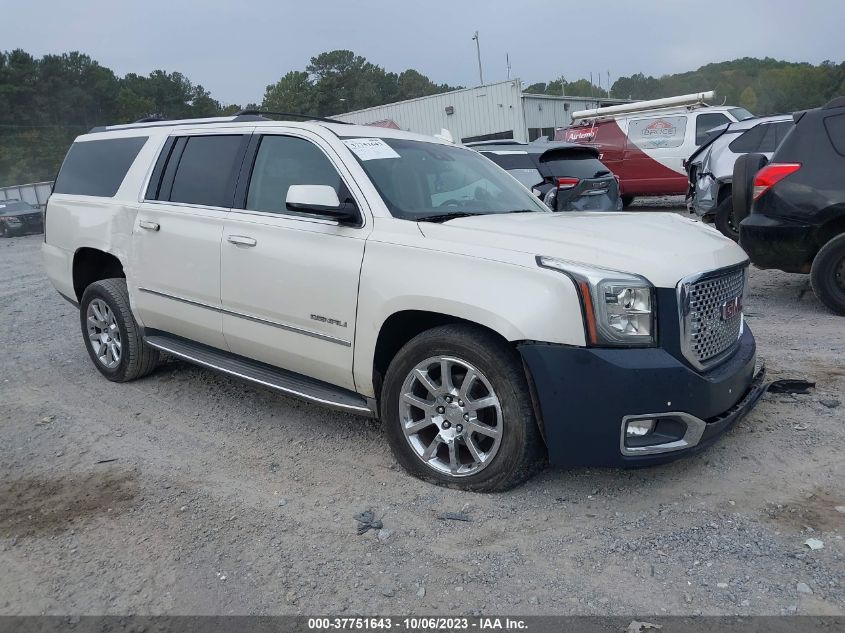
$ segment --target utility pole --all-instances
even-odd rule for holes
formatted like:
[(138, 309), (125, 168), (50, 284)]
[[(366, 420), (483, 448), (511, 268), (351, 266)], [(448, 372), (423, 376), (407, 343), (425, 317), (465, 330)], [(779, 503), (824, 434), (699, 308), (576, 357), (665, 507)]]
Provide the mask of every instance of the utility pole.
[(477, 48), (478, 65), (480, 85), (484, 85), (483, 78), (481, 58), (480, 49), (480, 43), (479, 32), (475, 30), (474, 36), (471, 38), (476, 42)]
[(507, 77), (508, 81), (510, 79), (511, 65), (509, 59), (509, 53), (506, 52), (506, 61), (507, 73)]
[(611, 97), (610, 88), (611, 90), (610, 76), (610, 72), (608, 69), (607, 74), (607, 97), (609, 98)]

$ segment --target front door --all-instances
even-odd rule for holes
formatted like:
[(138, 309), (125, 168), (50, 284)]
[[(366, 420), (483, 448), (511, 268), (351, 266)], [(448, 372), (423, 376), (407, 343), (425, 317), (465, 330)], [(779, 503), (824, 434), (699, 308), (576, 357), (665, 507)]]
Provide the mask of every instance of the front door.
[(244, 134), (238, 133), (207, 135), (188, 134), (171, 138), (166, 142), (143, 201), (138, 211), (133, 229), (129, 276), (134, 308), (146, 328), (163, 331), (222, 349), (227, 348), (222, 332), (222, 315), (220, 311), (220, 253), (224, 220), (232, 204), (234, 186), (249, 136)]
[[(267, 134), (259, 137), (251, 170), (245, 169), (242, 178), (250, 178), (240, 209), (233, 209), (225, 220), (221, 250), (223, 329), (226, 340), (232, 352), (353, 390), (352, 366), (359, 279), (366, 238), (371, 226), (363, 199), (345, 168), (329, 158), (328, 149), (316, 135), (301, 130), (297, 135)], [(341, 201), (352, 198), (361, 210), (361, 222), (356, 226), (343, 226), (334, 221), (286, 210), (285, 200), (290, 185), (329, 185), (335, 188)]]

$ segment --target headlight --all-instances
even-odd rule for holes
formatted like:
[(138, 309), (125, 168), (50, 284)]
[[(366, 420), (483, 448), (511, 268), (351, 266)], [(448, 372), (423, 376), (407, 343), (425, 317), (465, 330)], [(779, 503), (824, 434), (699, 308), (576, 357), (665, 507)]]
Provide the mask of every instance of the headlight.
[(563, 272), (572, 278), (580, 294), (589, 344), (601, 346), (646, 346), (655, 344), (655, 323), (654, 288), (645, 278), (627, 273), (590, 266), (546, 256), (537, 256), (539, 266)]
[(20, 219), (14, 216), (10, 216), (5, 218), (6, 223), (11, 224), (18, 224), (20, 223)]

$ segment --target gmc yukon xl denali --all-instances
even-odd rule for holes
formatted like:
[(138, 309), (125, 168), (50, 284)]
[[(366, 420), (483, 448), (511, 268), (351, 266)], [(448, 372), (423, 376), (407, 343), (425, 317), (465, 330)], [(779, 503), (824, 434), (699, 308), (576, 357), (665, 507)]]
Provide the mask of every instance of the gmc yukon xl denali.
[(632, 466), (665, 461), (707, 446), (754, 406), (763, 391), (763, 370), (755, 371), (755, 341), (741, 314), (748, 259), (737, 245), (705, 226), (671, 214), (553, 213), (513, 177), (474, 151), (437, 139), (394, 130), (319, 121), (274, 121), (253, 113), (219, 119), (147, 122), (98, 129), (77, 138), (66, 156), (46, 212), (44, 264), (58, 292), (78, 307), (83, 338), (93, 364), (107, 379), (123, 383), (154, 371), (161, 352), (344, 412), (380, 417), (395, 458), (411, 473), (429, 481), (481, 491), (504, 490), (524, 480), (542, 464)]

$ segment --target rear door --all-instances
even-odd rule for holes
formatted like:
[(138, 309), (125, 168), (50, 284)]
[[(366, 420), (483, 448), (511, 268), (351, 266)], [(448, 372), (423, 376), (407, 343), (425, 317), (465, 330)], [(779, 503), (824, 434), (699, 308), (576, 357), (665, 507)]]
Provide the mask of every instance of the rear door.
[(222, 349), (227, 349), (222, 329), (220, 290), (220, 252), (224, 220), (232, 204), (236, 181), (250, 135), (242, 128), (227, 131), (218, 128), (213, 135), (204, 130), (182, 132), (167, 139), (153, 172), (133, 228), (129, 278), (133, 284), (134, 307), (146, 328), (167, 332)]
[[(359, 279), (366, 238), (372, 225), (363, 196), (334, 150), (317, 135), (302, 129), (256, 135), (245, 161), (235, 207), (224, 222), (221, 263), (222, 269), (221, 290), (224, 335), (232, 352), (353, 390), (352, 366)], [(285, 202), (290, 185), (332, 185), (341, 201), (354, 200), (362, 214), (357, 226), (339, 225), (336, 221), (287, 210)]]

